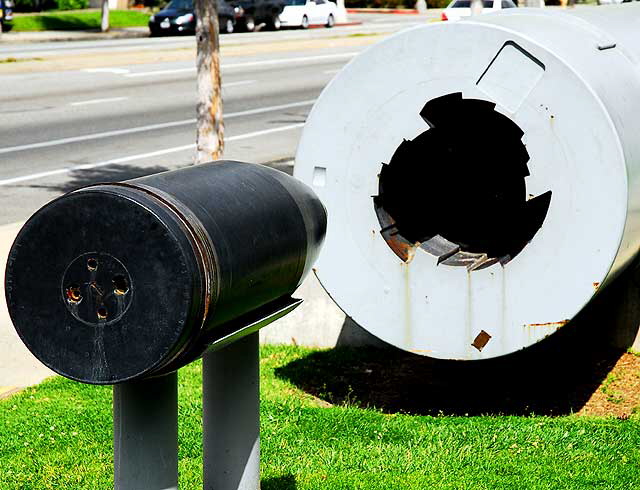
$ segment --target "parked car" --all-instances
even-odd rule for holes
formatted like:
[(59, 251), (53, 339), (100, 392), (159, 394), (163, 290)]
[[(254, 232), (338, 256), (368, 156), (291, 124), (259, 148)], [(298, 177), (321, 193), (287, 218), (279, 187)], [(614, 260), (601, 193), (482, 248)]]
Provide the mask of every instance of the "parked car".
[[(446, 21), (455, 21), (471, 16), (471, 0), (453, 0), (441, 14), (441, 20)], [(497, 11), (508, 8), (514, 8), (518, 6), (511, 0), (482, 0), (483, 9), (482, 12), (487, 13)]]
[[(196, 25), (196, 19), (194, 9), (193, 0), (171, 0), (171, 2), (161, 11), (151, 16), (148, 23), (151, 36), (178, 34), (191, 34), (195, 33)], [(218, 18), (221, 32), (230, 33), (234, 31), (237, 21), (242, 18), (243, 12), (241, 7), (235, 7), (231, 5), (224, 0), (217, 0), (218, 6)]]
[(597, 0), (597, 4), (600, 5), (608, 5), (626, 3), (630, 3), (635, 0)]
[(8, 31), (12, 27), (10, 22), (12, 21), (13, 17), (13, 9), (14, 5), (13, 0), (0, 0), (0, 22), (3, 31)]
[(284, 0), (230, 0), (231, 5), (241, 8), (244, 14), (242, 27), (247, 31), (253, 31), (259, 25), (264, 24), (268, 29), (277, 30), (281, 28), (281, 16), (284, 6)]
[(284, 0), (285, 4), (284, 9), (280, 17), (281, 23), (283, 27), (299, 27), (306, 29), (312, 24), (324, 25), (328, 28), (335, 26), (336, 10), (336, 4), (328, 0)]

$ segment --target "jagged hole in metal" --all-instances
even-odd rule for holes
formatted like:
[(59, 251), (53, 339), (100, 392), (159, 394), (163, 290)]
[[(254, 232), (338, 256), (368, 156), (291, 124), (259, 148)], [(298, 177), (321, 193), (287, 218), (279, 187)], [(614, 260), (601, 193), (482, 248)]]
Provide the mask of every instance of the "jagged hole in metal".
[(379, 179), (379, 192), (374, 201), (383, 236), (394, 252), (405, 261), (410, 261), (417, 246), (438, 257), (438, 262), (447, 265), (463, 265), (473, 270), (499, 262), (505, 264), (523, 250), (543, 224), (551, 201), (551, 190), (537, 196), (528, 196), (525, 179), (529, 174), (529, 155), (522, 141), (523, 132), (510, 118), (494, 110), (495, 105), (488, 101), (463, 98), (461, 93), (453, 93), (428, 101), (419, 114), (430, 128), (412, 140), (403, 140), (388, 164), (383, 164)]

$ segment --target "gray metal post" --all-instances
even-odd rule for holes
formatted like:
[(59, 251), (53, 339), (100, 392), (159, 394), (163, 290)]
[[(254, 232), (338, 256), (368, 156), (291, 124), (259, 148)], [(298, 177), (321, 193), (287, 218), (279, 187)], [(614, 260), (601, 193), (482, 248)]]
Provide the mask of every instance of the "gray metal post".
[(114, 457), (114, 490), (177, 490), (178, 482), (178, 429), (177, 372), (157, 378), (115, 385), (113, 389)]
[(205, 354), (203, 366), (203, 450), (204, 490), (258, 490), (260, 486), (259, 447), (259, 333), (255, 332), (219, 350)]

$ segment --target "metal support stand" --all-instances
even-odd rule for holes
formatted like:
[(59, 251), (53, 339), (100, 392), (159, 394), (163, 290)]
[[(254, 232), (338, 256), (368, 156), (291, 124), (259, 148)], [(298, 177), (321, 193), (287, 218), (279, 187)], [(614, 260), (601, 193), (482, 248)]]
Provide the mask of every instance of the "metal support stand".
[(117, 385), (113, 387), (114, 460), (114, 490), (177, 490), (178, 482), (178, 433), (177, 372), (157, 378)]
[(259, 333), (255, 332), (219, 350), (205, 354), (203, 366), (203, 448), (204, 490), (258, 490), (260, 486), (259, 451)]

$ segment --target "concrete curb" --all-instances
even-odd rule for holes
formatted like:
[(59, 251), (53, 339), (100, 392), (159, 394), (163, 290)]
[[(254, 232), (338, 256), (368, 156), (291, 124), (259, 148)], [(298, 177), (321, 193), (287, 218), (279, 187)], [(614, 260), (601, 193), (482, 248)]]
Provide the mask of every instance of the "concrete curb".
[(419, 14), (419, 11), (416, 9), (404, 9), (382, 8), (347, 8), (347, 13), (373, 14)]
[[(335, 27), (341, 27), (352, 26), (361, 25), (364, 23), (360, 21), (353, 21), (355, 22), (351, 22), (337, 23), (333, 26)], [(310, 26), (309, 24), (309, 29), (324, 28), (325, 28), (325, 24), (311, 24)]]
[(0, 400), (7, 398), (8, 398), (12, 395), (22, 390), (22, 388), (14, 387), (13, 386), (5, 387), (0, 386)]
[[(149, 37), (149, 30), (145, 27), (132, 28), (114, 29), (109, 32), (105, 33), (94, 31), (59, 31), (13, 32), (3, 33), (0, 39), (0, 44), (36, 43), (53, 42), (78, 41), (90, 41), (114, 39), (123, 39), (144, 38)], [(342, 27), (362, 25), (362, 21), (354, 21), (352, 22), (346, 22), (336, 23), (334, 27)], [(311, 28), (325, 28), (323, 24), (315, 24), (308, 27)]]
[(3, 33), (0, 39), (0, 44), (30, 43), (76, 41), (99, 40), (149, 37), (149, 33), (147, 27), (140, 27), (136, 28), (131, 28), (113, 29), (106, 33), (91, 30), (73, 31), (38, 31), (30, 32), (24, 31)]

